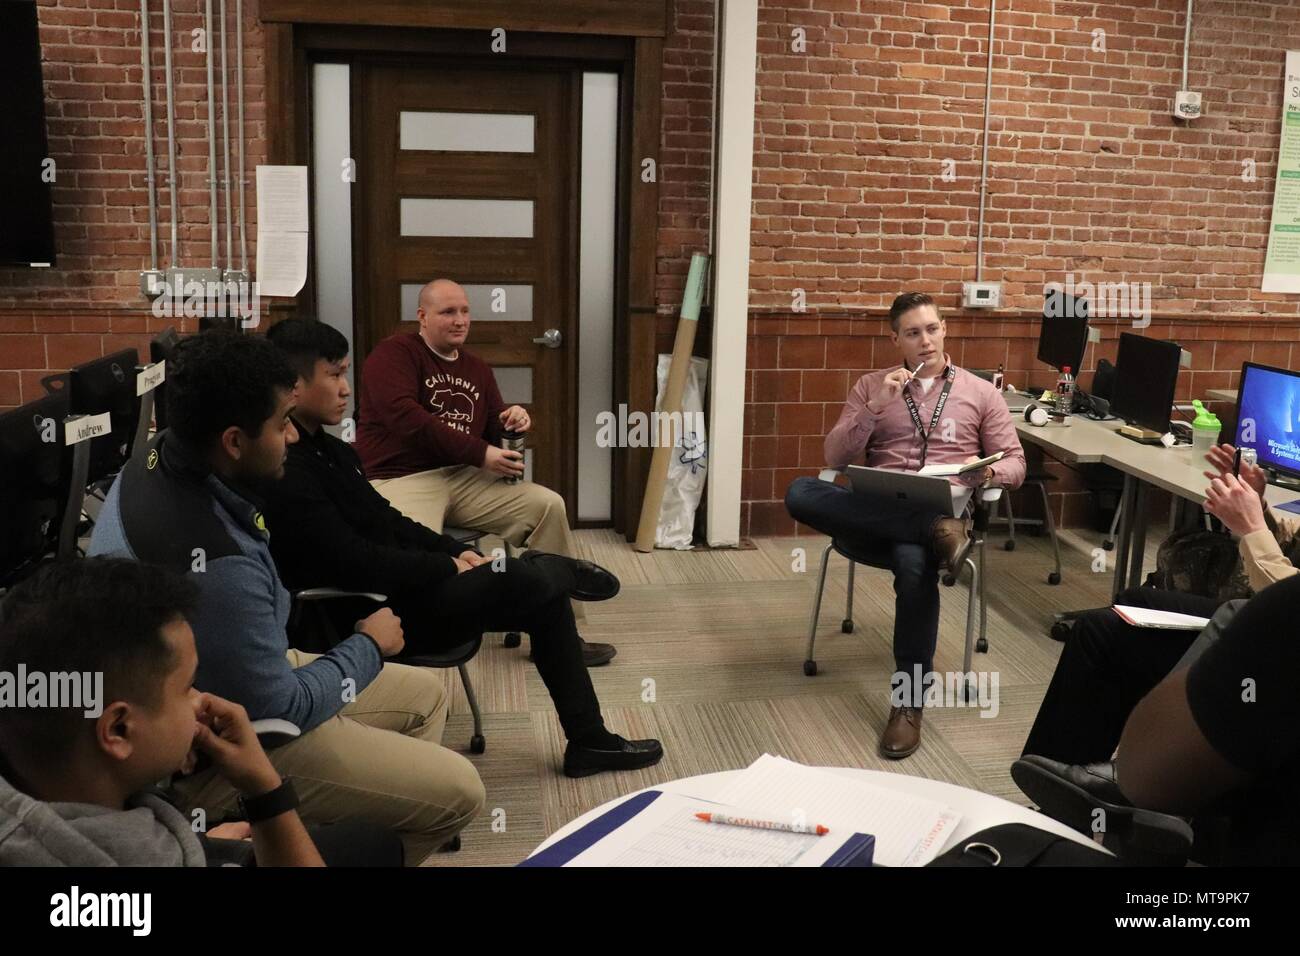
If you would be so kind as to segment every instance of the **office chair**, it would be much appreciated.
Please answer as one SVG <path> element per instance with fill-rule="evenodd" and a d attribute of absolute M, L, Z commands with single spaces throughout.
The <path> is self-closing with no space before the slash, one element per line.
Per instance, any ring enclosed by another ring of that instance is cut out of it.
<path fill-rule="evenodd" d="M 964 563 L 970 571 L 966 622 L 963 674 L 971 674 L 972 652 L 986 653 L 988 648 L 986 633 L 987 613 L 984 584 L 984 548 L 990 513 L 988 506 L 1003 497 L 1003 488 L 977 489 L 974 497 L 973 545 Z M 854 633 L 853 611 L 855 566 L 860 564 L 892 571 L 891 559 L 887 550 L 865 552 L 851 547 L 841 540 L 833 538 L 823 551 L 809 631 L 807 650 L 802 672 L 807 676 L 815 676 L 818 671 L 814 650 L 818 621 L 830 554 L 832 550 L 849 560 L 846 612 L 841 625 L 841 633 Z M 954 586 L 960 574 L 959 570 L 943 572 L 942 581 L 947 588 Z M 820 480 L 833 482 L 840 471 L 828 468 L 819 473 Z M 969 676 L 964 685 L 965 699 L 970 700 L 976 691 Z M 979 612 L 978 639 L 976 635 L 975 616 L 977 603 Z"/>
<path fill-rule="evenodd" d="M 29 574 L 43 560 L 57 552 L 62 542 L 70 553 L 73 539 L 63 540 L 64 515 L 74 510 L 80 514 L 81 496 L 73 494 L 73 450 L 64 443 L 64 431 L 68 410 L 67 391 L 56 391 L 0 415 L 0 590 L 16 584 Z"/>
<path fill-rule="evenodd" d="M 482 643 L 482 634 L 477 634 L 450 648 L 437 652 L 403 653 L 391 659 L 395 663 L 442 669 L 456 667 L 471 710 L 473 721 L 473 732 L 470 742 L 470 752 L 481 755 L 486 749 L 482 715 L 466 665 L 478 652 Z M 291 638 L 302 635 L 307 609 L 318 607 L 321 602 L 346 599 L 362 599 L 382 606 L 387 600 L 387 595 L 325 587 L 302 589 L 292 592 L 293 601 L 288 627 Z M 328 614 L 316 613 L 318 628 L 314 634 L 329 644 L 337 643 L 339 637 Z"/>

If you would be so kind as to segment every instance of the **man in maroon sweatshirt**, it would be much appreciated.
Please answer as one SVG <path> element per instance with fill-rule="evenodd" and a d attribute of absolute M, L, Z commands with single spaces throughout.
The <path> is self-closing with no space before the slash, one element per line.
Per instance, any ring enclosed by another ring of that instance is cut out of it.
<path fill-rule="evenodd" d="M 496 534 L 516 546 L 576 557 L 564 502 L 556 492 L 531 482 L 507 483 L 501 479 L 524 475 L 523 455 L 499 447 L 502 431 L 527 432 L 532 423 L 527 411 L 519 405 L 505 406 L 490 365 L 464 348 L 471 322 L 468 300 L 460 284 L 438 278 L 424 286 L 419 296 L 419 332 L 393 334 L 374 348 L 364 363 L 355 449 L 373 486 L 403 514 L 437 532 L 447 524 Z M 575 615 L 582 619 L 581 607 L 575 604 Z"/>

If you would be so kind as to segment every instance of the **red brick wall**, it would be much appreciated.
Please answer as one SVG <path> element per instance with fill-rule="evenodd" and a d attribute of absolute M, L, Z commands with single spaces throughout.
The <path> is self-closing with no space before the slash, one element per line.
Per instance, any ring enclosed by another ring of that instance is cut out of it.
<path fill-rule="evenodd" d="M 1300 298 L 1258 293 L 1278 140 L 1283 52 L 1300 44 L 1300 12 L 1287 2 L 1203 3 L 1196 10 L 1190 86 L 1205 93 L 1207 116 L 1186 128 L 1167 116 L 1181 67 L 1183 0 L 1145 0 L 1141 4 L 1016 0 L 1000 8 L 996 35 L 985 277 L 1003 281 L 1009 317 L 1036 311 L 1044 283 L 1073 272 L 1080 280 L 1152 282 L 1158 319 L 1148 332 L 1195 342 L 1196 370 L 1183 387 L 1201 391 L 1228 376 L 1247 345 L 1274 356 L 1300 332 Z M 864 0 L 769 0 L 760 4 L 750 362 L 744 528 L 757 533 L 789 527 L 778 504 L 788 478 L 820 464 L 820 437 L 855 375 L 888 359 L 876 317 L 903 286 L 937 293 L 953 315 L 961 279 L 973 278 L 987 0 L 945 5 Z M 128 0 L 39 0 L 50 150 L 59 167 L 54 193 L 59 268 L 51 271 L 0 271 L 0 408 L 35 397 L 40 376 L 129 342 L 139 345 L 164 323 L 147 315 L 136 288 L 148 254 L 136 2 Z M 707 245 L 713 0 L 673 0 L 673 28 L 664 52 L 658 300 L 666 323 L 677 306 L 690 253 Z M 203 57 L 176 49 L 182 263 L 209 261 Z M 950 323 L 964 363 L 990 365 L 1004 351 L 1012 374 L 1026 367 L 1031 329 L 1000 314 Z M 262 39 L 255 0 L 246 0 L 247 171 L 264 160 Z M 161 16 L 152 18 L 156 150 L 164 173 Z M 174 0 L 175 34 L 187 38 L 202 22 L 202 0 Z M 160 235 L 168 235 L 167 192 L 160 188 Z M 1256 182 L 1241 181 L 1242 160 L 1255 160 Z M 1092 51 L 1093 29 L 1105 30 L 1106 53 Z M 807 38 L 806 54 L 790 49 L 796 27 Z M 791 312 L 797 289 L 805 292 L 808 312 Z M 951 159 L 957 180 L 944 183 L 942 162 Z"/>

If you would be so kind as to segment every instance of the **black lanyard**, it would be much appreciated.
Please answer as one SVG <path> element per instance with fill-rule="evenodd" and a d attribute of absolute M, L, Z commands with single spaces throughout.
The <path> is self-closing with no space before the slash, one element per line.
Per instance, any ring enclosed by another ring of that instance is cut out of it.
<path fill-rule="evenodd" d="M 914 425 L 921 438 L 920 468 L 925 466 L 929 437 L 939 422 L 956 375 L 956 368 L 949 364 L 944 373 L 945 382 L 934 410 L 928 430 L 924 428 L 915 402 L 910 391 L 911 381 L 904 387 L 903 396 Z"/>

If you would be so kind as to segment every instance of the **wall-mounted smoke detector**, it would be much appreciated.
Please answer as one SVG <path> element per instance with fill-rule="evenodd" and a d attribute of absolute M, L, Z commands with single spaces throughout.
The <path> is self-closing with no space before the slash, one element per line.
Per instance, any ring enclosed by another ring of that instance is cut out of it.
<path fill-rule="evenodd" d="M 1200 93 L 1181 89 L 1176 95 L 1172 111 L 1174 117 L 1186 120 L 1198 119 L 1202 114 L 1202 98 Z"/>

